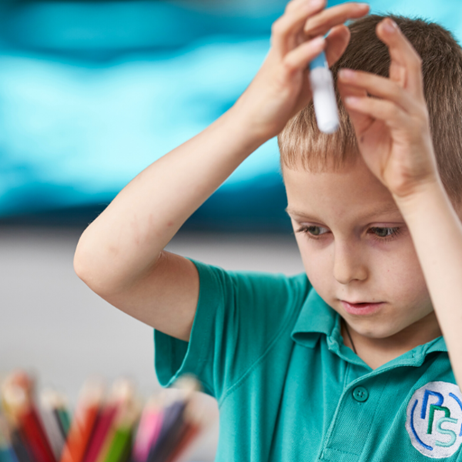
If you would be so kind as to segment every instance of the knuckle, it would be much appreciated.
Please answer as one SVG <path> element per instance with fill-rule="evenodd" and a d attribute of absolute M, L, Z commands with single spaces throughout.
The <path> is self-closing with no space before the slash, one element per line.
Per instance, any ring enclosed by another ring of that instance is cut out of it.
<path fill-rule="evenodd" d="M 309 30 L 313 28 L 313 18 L 308 18 L 305 23 L 304 26 L 304 32 L 306 32 L 311 31 Z"/>
<path fill-rule="evenodd" d="M 274 36 L 278 36 L 282 34 L 284 25 L 281 19 L 277 19 L 273 24 L 271 28 L 272 35 Z"/>
<path fill-rule="evenodd" d="M 400 112 L 398 108 L 395 104 L 390 104 L 388 112 L 389 112 L 389 114 L 390 118 L 395 119 L 399 118 Z"/>
<path fill-rule="evenodd" d="M 416 125 L 419 133 L 423 133 L 427 131 L 429 123 L 428 111 L 427 110 L 423 110 L 420 115 L 416 118 Z"/>
<path fill-rule="evenodd" d="M 420 116 L 413 116 L 410 121 L 409 128 L 409 137 L 416 140 L 421 139 L 425 136 L 425 134 L 427 131 L 427 127 L 423 120 Z"/>
<path fill-rule="evenodd" d="M 285 59 L 284 61 L 283 59 L 282 65 L 285 72 L 286 73 L 290 74 L 293 73 L 296 68 L 293 62 L 289 59 Z"/>
<path fill-rule="evenodd" d="M 331 22 L 334 23 L 329 26 L 331 27 L 335 24 L 343 24 L 349 20 L 350 18 L 350 14 L 347 14 L 350 12 L 345 12 L 344 14 L 339 17 L 341 18 L 336 18 Z"/>
<path fill-rule="evenodd" d="M 405 97 L 406 97 L 404 88 L 399 85 L 396 83 L 394 83 L 391 91 L 393 99 L 396 101 L 401 101 L 405 99 Z"/>

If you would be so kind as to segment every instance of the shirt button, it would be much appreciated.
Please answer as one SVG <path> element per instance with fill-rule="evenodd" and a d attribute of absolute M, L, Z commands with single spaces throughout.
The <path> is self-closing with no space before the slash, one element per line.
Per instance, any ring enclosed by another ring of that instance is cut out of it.
<path fill-rule="evenodd" d="M 353 390 L 353 397 L 356 401 L 361 402 L 367 401 L 369 394 L 367 390 L 367 389 L 361 386 L 357 387 Z"/>

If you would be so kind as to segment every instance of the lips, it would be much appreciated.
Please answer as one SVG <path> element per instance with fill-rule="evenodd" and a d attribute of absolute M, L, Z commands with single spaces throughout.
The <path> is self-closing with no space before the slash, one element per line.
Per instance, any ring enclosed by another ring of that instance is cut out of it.
<path fill-rule="evenodd" d="M 385 302 L 349 302 L 341 300 L 343 307 L 347 313 L 355 315 L 366 315 L 375 313 L 381 309 Z"/>

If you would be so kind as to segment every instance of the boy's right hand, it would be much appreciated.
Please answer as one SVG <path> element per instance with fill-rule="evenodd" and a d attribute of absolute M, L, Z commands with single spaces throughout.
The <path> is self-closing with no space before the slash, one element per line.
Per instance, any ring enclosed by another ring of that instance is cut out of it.
<path fill-rule="evenodd" d="M 343 53 L 349 40 L 349 31 L 343 24 L 346 20 L 363 16 L 369 11 L 367 5 L 344 4 L 323 11 L 323 4 L 314 5 L 314 0 L 293 0 L 273 28 L 272 47 L 259 73 L 232 109 L 200 133 L 151 164 L 127 185 L 87 229 L 79 240 L 74 261 L 75 269 L 80 278 L 95 292 L 111 304 L 128 314 L 162 332 L 185 341 L 189 341 L 200 292 L 199 274 L 194 264 L 190 260 L 163 250 L 182 225 L 198 208 L 260 144 L 278 134 L 293 115 L 310 101 L 307 65 L 325 47 L 329 64 L 333 64 Z M 325 43 L 315 45 L 311 39 L 332 29 Z"/>
<path fill-rule="evenodd" d="M 350 36 L 349 30 L 343 23 L 348 20 L 362 17 L 368 13 L 370 7 L 364 3 L 346 3 L 324 10 L 325 0 L 293 0 L 288 3 L 284 15 L 273 24 L 270 50 L 260 70 L 250 85 L 233 107 L 238 116 L 253 132 L 257 137 L 266 140 L 276 136 L 284 127 L 290 118 L 308 104 L 312 97 L 308 75 L 308 65 L 321 51 L 325 50 L 328 65 L 332 66 L 341 56 L 346 49 Z M 331 31 L 325 40 L 323 37 L 330 29 Z"/>

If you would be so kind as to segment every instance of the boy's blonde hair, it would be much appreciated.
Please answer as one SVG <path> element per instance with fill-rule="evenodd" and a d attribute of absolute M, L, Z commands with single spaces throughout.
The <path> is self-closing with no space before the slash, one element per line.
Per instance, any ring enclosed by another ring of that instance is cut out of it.
<path fill-rule="evenodd" d="M 420 19 L 414 19 L 393 15 L 386 15 L 394 20 L 421 57 L 425 97 L 428 107 L 433 143 L 441 178 L 448 194 L 457 204 L 462 201 L 462 49 L 449 31 L 437 24 Z M 290 120 L 277 138 L 281 155 L 281 165 L 290 168 L 304 168 L 312 171 L 335 170 L 354 158 L 358 155 L 358 146 L 353 127 L 345 108 L 342 104 L 336 87 L 337 75 L 340 68 L 349 68 L 368 72 L 388 77 L 390 62 L 388 47 L 378 39 L 375 31 L 377 24 L 386 16 L 370 15 L 353 22 L 348 26 L 351 32 L 351 39 L 345 52 L 339 60 L 331 69 L 334 79 L 339 109 L 340 128 L 334 135 L 325 135 L 318 130 L 312 102 Z"/>

